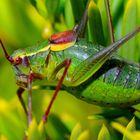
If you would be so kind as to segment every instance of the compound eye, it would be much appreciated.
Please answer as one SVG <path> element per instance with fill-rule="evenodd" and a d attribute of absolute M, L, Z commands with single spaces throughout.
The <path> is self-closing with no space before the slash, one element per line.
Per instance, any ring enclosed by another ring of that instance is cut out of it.
<path fill-rule="evenodd" d="M 21 64 L 22 62 L 22 58 L 21 57 L 17 57 L 15 60 L 16 65 L 17 64 Z"/>

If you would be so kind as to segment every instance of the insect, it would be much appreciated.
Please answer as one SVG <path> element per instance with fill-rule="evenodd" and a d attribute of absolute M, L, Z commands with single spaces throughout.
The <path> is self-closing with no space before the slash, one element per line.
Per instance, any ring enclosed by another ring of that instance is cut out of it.
<path fill-rule="evenodd" d="M 72 94 L 78 98 L 87 102 L 93 104 L 121 107 L 126 107 L 140 102 L 140 64 L 132 64 L 120 58 L 115 56 L 114 53 L 119 47 L 140 32 L 140 26 L 133 31 L 124 37 L 112 44 L 106 48 L 102 47 L 103 46 L 93 44 L 83 39 L 78 39 L 79 34 L 86 23 L 88 6 L 91 0 L 88 0 L 86 8 L 83 16 L 80 23 L 71 30 L 55 34 L 51 36 L 49 40 L 43 42 L 34 47 L 31 47 L 17 50 L 10 56 L 7 52 L 1 40 L 0 41 L 3 50 L 7 59 L 12 65 L 16 76 L 17 84 L 19 87 L 17 94 L 26 114 L 27 114 L 28 118 L 28 124 L 30 124 L 32 119 L 32 90 L 34 86 L 38 85 L 38 80 L 44 87 L 44 85 L 48 87 L 55 86 L 56 88 L 55 92 L 43 116 L 43 122 L 46 122 L 52 105 L 60 89 L 63 89 Z M 28 90 L 28 111 L 26 108 L 22 96 L 24 90 Z"/>

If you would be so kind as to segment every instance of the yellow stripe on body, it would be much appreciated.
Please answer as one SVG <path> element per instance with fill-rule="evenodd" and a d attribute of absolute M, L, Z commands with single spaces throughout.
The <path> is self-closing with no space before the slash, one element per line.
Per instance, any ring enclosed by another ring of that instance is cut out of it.
<path fill-rule="evenodd" d="M 76 41 L 75 39 L 75 41 L 67 43 L 61 44 L 50 44 L 50 50 L 53 51 L 62 51 L 74 45 Z"/>
<path fill-rule="evenodd" d="M 35 52 L 23 55 L 19 56 L 22 58 L 26 56 L 31 56 L 41 52 L 47 51 L 51 46 L 50 44 L 41 49 Z"/>
<path fill-rule="evenodd" d="M 77 40 L 74 41 L 69 43 L 59 44 L 50 44 L 39 50 L 35 52 L 23 55 L 19 56 L 22 58 L 24 58 L 25 56 L 29 57 L 27 56 L 31 56 L 41 52 L 47 51 L 49 49 L 52 51 L 62 51 L 74 45 L 76 41 Z"/>

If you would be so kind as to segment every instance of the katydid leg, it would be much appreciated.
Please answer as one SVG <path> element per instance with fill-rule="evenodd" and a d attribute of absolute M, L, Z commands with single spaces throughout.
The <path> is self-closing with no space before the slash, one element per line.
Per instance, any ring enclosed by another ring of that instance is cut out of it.
<path fill-rule="evenodd" d="M 47 68 L 48 67 L 50 56 L 51 58 L 50 51 L 49 54 L 48 54 L 46 59 L 45 62 L 45 67 Z"/>
<path fill-rule="evenodd" d="M 96 72 L 100 69 L 103 64 L 110 58 L 117 49 L 121 47 L 121 45 L 122 45 L 137 34 L 138 33 L 140 32 L 140 26 L 135 29 L 135 30 L 128 34 L 124 37 L 112 44 L 108 47 L 103 49 L 95 55 L 92 55 L 90 56 L 82 62 L 81 62 L 74 72 L 71 80 L 73 86 L 77 86 L 84 82 L 85 81 L 89 78 Z"/>
<path fill-rule="evenodd" d="M 58 69 L 55 71 L 59 72 L 57 70 L 61 67 L 59 66 L 62 66 L 61 69 L 64 67 L 65 67 L 63 74 L 59 81 L 54 94 L 46 110 L 44 116 L 43 114 L 43 118 L 42 118 L 44 123 L 47 121 L 49 113 L 50 113 L 50 110 L 55 99 L 59 91 L 65 77 L 67 73 L 69 67 L 71 63 L 71 59 L 66 59 L 66 60 L 61 63 L 63 64 L 61 64 L 57 67 L 55 68 Z"/>
<path fill-rule="evenodd" d="M 33 78 L 34 78 L 32 73 L 30 72 L 28 76 L 27 83 L 28 81 L 28 124 L 30 124 L 32 119 L 32 84 Z"/>
<path fill-rule="evenodd" d="M 22 95 L 25 90 L 26 89 L 24 89 L 20 87 L 19 87 L 17 91 L 17 95 L 22 106 L 26 114 L 28 114 L 27 111 L 24 100 L 23 101 Z"/>

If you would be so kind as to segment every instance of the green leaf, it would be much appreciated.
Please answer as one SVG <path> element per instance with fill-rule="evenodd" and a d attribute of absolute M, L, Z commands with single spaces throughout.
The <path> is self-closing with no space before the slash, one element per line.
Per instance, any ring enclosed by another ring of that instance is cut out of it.
<path fill-rule="evenodd" d="M 132 132 L 136 130 L 135 123 L 135 118 L 134 116 L 127 126 L 125 132 L 123 136 L 123 140 L 131 140 L 128 138 L 126 133 L 128 132 L 126 131 Z"/>
<path fill-rule="evenodd" d="M 56 140 L 54 139 L 59 140 L 67 140 L 69 138 L 70 134 L 69 130 L 67 128 L 57 116 L 53 114 L 50 114 L 46 125 L 46 131 L 48 135 L 50 138 L 51 139 Z"/>
<path fill-rule="evenodd" d="M 49 14 L 46 8 L 45 3 L 44 1 L 40 0 L 36 0 L 36 7 L 38 11 L 42 16 L 46 18 L 48 15 Z"/>
<path fill-rule="evenodd" d="M 39 132 L 38 129 L 37 123 L 35 119 L 33 119 L 30 124 L 28 130 L 28 140 L 39 140 L 40 138 Z"/>
<path fill-rule="evenodd" d="M 122 34 L 123 36 L 129 33 L 133 30 L 139 25 L 140 25 L 140 21 L 138 17 L 140 17 L 137 15 L 140 15 L 138 9 L 139 9 L 138 5 L 140 5 L 139 2 L 140 4 L 139 0 L 130 0 L 128 1 L 127 1 L 124 14 L 123 17 L 122 30 Z M 135 37 L 129 41 L 122 47 L 121 46 L 120 53 L 120 54 L 130 60 L 133 60 L 138 61 L 140 56 L 139 57 L 140 47 L 140 43 L 139 45 L 138 40 L 140 40 L 140 35 L 139 35 Z"/>
<path fill-rule="evenodd" d="M 0 6 L 0 20 L 1 18 L 0 27 L 0 35 L 3 41 L 8 43 L 11 44 L 16 47 L 25 47 L 27 44 L 28 41 L 28 45 L 31 44 L 33 44 L 35 40 L 39 40 L 41 37 L 40 33 L 33 22 L 32 22 L 30 17 L 32 13 L 33 12 L 28 12 L 28 10 L 31 10 L 31 5 L 28 4 L 31 4 L 24 1 L 19 1 L 17 0 L 13 1 L 7 0 L 3 0 L 5 1 L 1 1 Z M 11 47 L 10 45 L 9 49 Z M 36 20 L 38 20 L 37 18 Z"/>
<path fill-rule="evenodd" d="M 70 140 L 77 140 L 80 134 L 81 132 L 82 134 L 82 128 L 80 123 L 77 123 L 73 129 L 71 133 Z"/>
<path fill-rule="evenodd" d="M 40 135 L 40 139 L 43 140 L 45 140 L 47 136 L 46 137 L 45 129 L 45 125 L 43 121 L 41 120 L 38 126 L 38 130 Z"/>
<path fill-rule="evenodd" d="M 91 138 L 88 130 L 85 130 L 81 133 L 80 134 L 77 140 L 91 140 Z"/>
<path fill-rule="evenodd" d="M 59 11 L 60 13 L 59 8 L 59 4 L 60 0 L 45 0 L 45 5 L 47 9 L 48 13 L 48 16 L 52 19 L 56 17 L 57 18 L 59 18 Z"/>
<path fill-rule="evenodd" d="M 30 0 L 31 4 L 36 7 L 36 0 Z"/>
<path fill-rule="evenodd" d="M 83 14 L 85 7 L 84 2 L 83 4 L 83 0 L 70 0 L 72 7 L 73 12 L 75 20 L 75 21 L 77 24 L 80 20 Z"/>
<path fill-rule="evenodd" d="M 44 17 L 45 19 L 49 14 L 49 13 L 46 7 L 45 2 L 44 0 L 30 0 L 31 4 L 36 8 L 40 15 Z"/>
<path fill-rule="evenodd" d="M 96 114 L 98 115 L 95 114 L 95 115 L 88 116 L 88 119 L 91 120 L 98 120 L 105 119 L 104 116 L 100 115 Z"/>
<path fill-rule="evenodd" d="M 90 132 L 90 128 L 85 127 L 85 124 L 77 123 L 73 129 L 70 137 L 70 140 L 90 140 L 91 139 Z"/>
<path fill-rule="evenodd" d="M 25 128 L 25 123 L 21 121 L 18 115 L 20 114 L 17 114 L 13 109 L 13 105 L 9 101 L 7 102 L 1 99 L 0 102 L 1 107 L 0 110 L 0 134 L 2 134 L 8 138 L 9 140 L 16 139 L 21 139 L 23 137 Z M 17 105 L 16 107 L 16 112 L 17 110 Z M 19 131 L 14 131 L 17 130 Z"/>
<path fill-rule="evenodd" d="M 44 127 L 45 129 L 44 124 L 44 122 L 41 120 L 38 126 L 39 133 L 43 133 L 44 131 Z"/>
<path fill-rule="evenodd" d="M 138 137 L 133 134 L 133 133 L 129 131 L 125 131 L 126 129 L 124 126 L 118 123 L 114 122 L 111 123 L 111 124 L 113 128 L 114 128 L 123 134 L 125 133 L 125 135 L 126 135 L 128 139 L 133 140 L 138 140 Z"/>
<path fill-rule="evenodd" d="M 109 31 L 108 25 L 108 21 L 106 12 L 104 0 L 98 0 L 98 3 L 97 3 L 101 16 L 101 18 L 103 26 L 103 30 L 105 39 L 105 44 L 106 42 L 105 46 L 107 46 L 109 43 L 110 45 Z"/>
<path fill-rule="evenodd" d="M 101 113 L 96 114 L 88 116 L 88 119 L 98 120 L 105 119 L 111 121 L 122 116 L 131 117 L 131 114 L 128 113 L 131 112 L 127 109 L 124 110 L 116 108 L 103 108 Z"/>
<path fill-rule="evenodd" d="M 91 1 L 89 6 L 88 15 L 88 20 L 89 18 L 88 23 L 88 30 L 89 40 L 95 43 L 100 44 L 105 46 L 105 41 L 104 37 L 103 28 L 102 24 L 101 17 L 99 10 L 96 4 L 92 1 Z"/>
<path fill-rule="evenodd" d="M 112 18 L 114 30 L 115 28 L 119 23 L 120 19 L 122 16 L 124 12 L 124 2 L 126 1 L 122 0 L 119 0 L 115 1 L 110 1 L 110 7 Z M 118 30 L 115 30 L 115 36 L 117 31 Z"/>
<path fill-rule="evenodd" d="M 112 120 L 118 118 L 122 116 L 130 116 L 131 118 L 131 114 L 128 112 L 131 112 L 127 109 L 123 110 L 118 108 L 103 108 L 103 111 L 100 113 L 96 115 L 101 115 L 102 116 L 106 119 L 111 121 Z"/>
<path fill-rule="evenodd" d="M 66 0 L 65 3 L 65 17 L 66 23 L 69 29 L 72 29 L 74 26 L 74 17 L 71 4 L 70 1 L 71 0 Z"/>
<path fill-rule="evenodd" d="M 103 123 L 103 125 L 98 135 L 98 140 L 111 140 L 110 137 L 110 136 L 109 132 L 107 128 Z"/>

